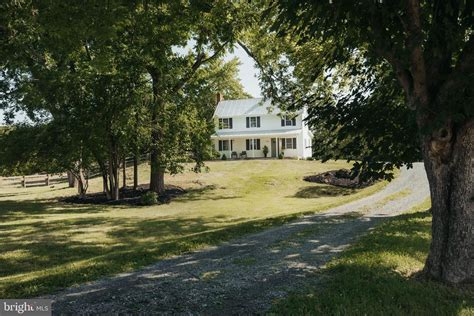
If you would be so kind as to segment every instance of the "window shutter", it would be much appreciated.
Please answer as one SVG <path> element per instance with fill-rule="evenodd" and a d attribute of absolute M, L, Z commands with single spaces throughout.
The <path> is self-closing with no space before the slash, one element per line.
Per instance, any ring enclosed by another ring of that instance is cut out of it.
<path fill-rule="evenodd" d="M 256 146 L 258 151 L 259 149 L 260 151 L 260 139 L 255 140 L 257 141 L 257 146 Z"/>
<path fill-rule="evenodd" d="M 232 152 L 233 148 L 233 140 L 231 140 L 230 143 L 230 149 Z"/>
<path fill-rule="evenodd" d="M 231 118 L 229 118 L 229 128 L 232 129 L 233 127 L 233 119 Z"/>
<path fill-rule="evenodd" d="M 285 121 L 283 117 L 282 116 L 281 122 L 281 126 L 285 126 Z"/>
<path fill-rule="evenodd" d="M 257 127 L 260 127 L 260 117 L 257 117 Z"/>
<path fill-rule="evenodd" d="M 246 150 L 250 150 L 250 145 L 249 147 L 250 143 L 250 140 L 248 139 L 246 139 Z"/>
<path fill-rule="evenodd" d="M 218 129 L 222 129 L 222 119 L 219 118 L 218 121 Z"/>
<path fill-rule="evenodd" d="M 222 151 L 222 142 L 220 139 L 218 142 L 219 151 Z"/>
<path fill-rule="evenodd" d="M 296 142 L 296 138 L 293 138 L 293 149 L 296 149 L 297 147 Z"/>
<path fill-rule="evenodd" d="M 286 140 L 284 137 L 282 140 L 282 149 L 286 149 Z"/>
<path fill-rule="evenodd" d="M 295 126 L 296 126 L 296 118 L 293 118 L 292 121 L 292 125 Z"/>
<path fill-rule="evenodd" d="M 250 118 L 248 117 L 246 117 L 246 127 L 249 128 L 250 126 Z"/>

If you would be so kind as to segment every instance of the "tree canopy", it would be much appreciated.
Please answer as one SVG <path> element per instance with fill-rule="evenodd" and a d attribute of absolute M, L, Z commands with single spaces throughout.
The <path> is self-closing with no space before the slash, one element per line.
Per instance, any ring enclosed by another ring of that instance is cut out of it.
<path fill-rule="evenodd" d="M 433 219 L 433 239 L 425 270 L 428 276 L 455 283 L 474 280 L 473 243 L 474 207 L 469 197 L 474 195 L 472 157 L 474 153 L 474 109 L 473 105 L 474 87 L 472 81 L 474 74 L 474 0 L 445 1 L 406 0 L 402 1 L 339 1 L 279 0 L 270 2 L 264 13 L 274 36 L 294 43 L 283 57 L 277 60 L 277 71 L 267 72 L 267 94 L 276 95 L 280 102 L 295 105 L 313 104 L 313 109 L 310 120 L 329 127 L 323 131 L 333 135 L 338 144 L 330 146 L 329 156 L 337 157 L 341 151 L 367 162 L 367 167 L 375 171 L 391 168 L 386 159 L 395 160 L 393 166 L 412 162 L 417 156 L 416 142 L 412 140 L 416 136 L 430 183 Z M 349 70 L 349 84 L 342 95 L 335 95 L 328 99 L 320 91 L 320 82 L 329 80 L 326 86 L 329 91 L 333 86 L 332 77 L 340 78 L 339 67 Z M 355 55 L 360 62 L 352 64 Z M 296 77 L 288 79 L 288 71 Z M 413 114 L 407 113 L 407 109 L 414 110 Z M 303 57 L 294 59 L 300 52 Z"/>

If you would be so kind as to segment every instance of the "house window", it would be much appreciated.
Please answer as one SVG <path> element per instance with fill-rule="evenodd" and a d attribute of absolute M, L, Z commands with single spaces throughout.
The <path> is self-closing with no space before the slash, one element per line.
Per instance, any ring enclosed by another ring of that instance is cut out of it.
<path fill-rule="evenodd" d="M 219 151 L 231 151 L 233 146 L 233 141 L 231 140 L 219 140 L 219 145 L 218 143 L 219 149 Z"/>
<path fill-rule="evenodd" d="M 246 117 L 246 127 L 249 128 L 259 128 L 260 126 L 260 117 L 258 116 L 254 117 Z"/>
<path fill-rule="evenodd" d="M 282 149 L 297 149 L 296 144 L 296 138 L 283 138 L 282 141 Z"/>
<path fill-rule="evenodd" d="M 233 127 L 233 123 L 232 118 L 219 118 L 219 126 L 218 124 L 219 129 L 232 129 Z"/>
<path fill-rule="evenodd" d="M 260 139 L 246 139 L 246 150 L 260 150 Z"/>
<path fill-rule="evenodd" d="M 286 115 L 281 118 L 281 126 L 296 126 L 296 118 L 291 118 L 290 116 Z"/>

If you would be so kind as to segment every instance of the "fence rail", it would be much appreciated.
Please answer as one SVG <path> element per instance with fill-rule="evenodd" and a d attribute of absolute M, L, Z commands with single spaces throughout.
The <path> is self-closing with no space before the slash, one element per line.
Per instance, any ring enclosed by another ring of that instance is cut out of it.
<path fill-rule="evenodd" d="M 0 188 L 5 187 L 22 187 L 24 188 L 29 187 L 48 186 L 61 183 L 69 181 L 66 173 L 62 173 L 60 174 L 54 174 L 50 175 L 46 174 L 39 174 L 24 176 L 0 177 Z M 90 179 L 102 175 L 98 166 L 93 166 L 86 172 L 86 176 Z M 134 162 L 134 157 L 127 157 L 125 160 L 125 164 L 126 168 L 132 167 Z M 144 154 L 138 157 L 138 162 L 140 163 L 149 160 L 149 154 Z"/>
<path fill-rule="evenodd" d="M 37 174 L 35 175 L 22 176 L 4 177 L 0 177 L 0 187 L 25 187 L 23 188 L 29 187 L 48 186 L 65 182 L 67 181 L 67 174 L 56 174 L 52 175 L 44 174 Z"/>

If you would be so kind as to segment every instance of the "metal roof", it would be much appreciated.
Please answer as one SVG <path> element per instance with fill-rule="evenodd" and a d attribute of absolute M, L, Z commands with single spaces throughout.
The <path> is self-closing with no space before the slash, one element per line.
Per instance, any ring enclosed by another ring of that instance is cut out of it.
<path fill-rule="evenodd" d="M 253 98 L 249 99 L 229 100 L 224 100 L 219 102 L 214 113 L 214 117 L 229 117 L 242 116 L 261 115 L 272 114 L 276 115 L 281 113 L 280 109 L 272 105 L 269 99 L 265 100 L 265 102 L 263 98 Z"/>
<path fill-rule="evenodd" d="M 281 129 L 279 130 L 270 130 L 254 131 L 256 130 L 250 131 L 237 131 L 219 130 L 212 136 L 213 138 L 230 137 L 230 138 L 235 137 L 250 137 L 273 136 L 283 136 L 281 137 L 297 134 L 301 132 L 301 129 Z"/>

